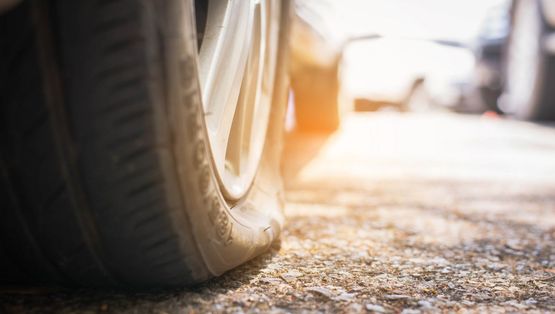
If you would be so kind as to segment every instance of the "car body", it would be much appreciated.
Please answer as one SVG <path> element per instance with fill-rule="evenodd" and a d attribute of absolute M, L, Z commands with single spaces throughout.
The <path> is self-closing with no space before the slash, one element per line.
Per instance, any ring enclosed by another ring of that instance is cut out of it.
<path fill-rule="evenodd" d="M 333 13 L 329 1 L 305 0 L 295 2 L 295 14 L 292 25 L 290 44 L 290 72 L 292 92 L 294 100 L 295 125 L 298 130 L 314 132 L 329 132 L 338 128 L 340 123 L 339 89 L 340 91 L 339 70 L 343 48 L 346 37 L 334 26 L 330 17 Z"/>

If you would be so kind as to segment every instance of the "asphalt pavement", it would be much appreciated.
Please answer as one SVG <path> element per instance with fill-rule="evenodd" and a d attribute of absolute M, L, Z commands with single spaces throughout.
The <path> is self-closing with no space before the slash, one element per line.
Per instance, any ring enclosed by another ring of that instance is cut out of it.
<path fill-rule="evenodd" d="M 345 118 L 342 129 L 330 135 L 292 133 L 288 135 L 284 158 L 287 224 L 281 239 L 268 253 L 220 277 L 193 289 L 145 293 L 127 293 L 115 291 L 72 291 L 50 288 L 6 288 L 0 292 L 0 312 L 71 313 L 75 312 L 136 313 L 244 313 L 335 312 L 341 313 L 390 312 L 416 313 L 451 312 L 555 312 L 555 127 L 487 116 L 467 116 L 445 113 L 420 114 L 383 112 L 353 114 Z"/>

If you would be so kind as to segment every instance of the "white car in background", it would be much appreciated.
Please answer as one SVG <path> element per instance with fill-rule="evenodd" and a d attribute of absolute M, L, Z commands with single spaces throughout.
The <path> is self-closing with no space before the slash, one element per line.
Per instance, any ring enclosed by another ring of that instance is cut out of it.
<path fill-rule="evenodd" d="M 348 45 L 344 53 L 342 75 L 344 94 L 351 100 L 356 110 L 377 110 L 383 107 L 394 107 L 402 111 L 413 110 L 421 110 L 434 105 L 452 108 L 457 107 L 466 95 L 466 88 L 471 83 L 474 64 L 474 57 L 470 49 L 455 46 L 445 42 L 414 39 L 407 39 L 388 37 L 370 36 L 370 39 L 361 38 L 354 41 Z"/>

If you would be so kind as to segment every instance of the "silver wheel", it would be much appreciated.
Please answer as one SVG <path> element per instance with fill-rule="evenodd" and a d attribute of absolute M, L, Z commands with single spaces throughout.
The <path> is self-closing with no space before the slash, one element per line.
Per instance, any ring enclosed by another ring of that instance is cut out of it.
<path fill-rule="evenodd" d="M 208 2 L 206 16 L 206 25 L 199 53 L 200 80 L 205 118 L 210 146 L 220 187 L 227 200 L 236 201 L 243 197 L 251 186 L 259 165 L 267 130 L 275 74 L 278 28 L 276 1 L 260 0 L 241 1 L 213 0 Z"/>

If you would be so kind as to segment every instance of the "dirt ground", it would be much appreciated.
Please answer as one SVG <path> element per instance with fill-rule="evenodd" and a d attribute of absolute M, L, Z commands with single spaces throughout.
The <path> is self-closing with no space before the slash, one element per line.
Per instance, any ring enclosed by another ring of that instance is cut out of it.
<path fill-rule="evenodd" d="M 300 312 L 377 313 L 480 312 L 555 312 L 555 128 L 510 120 L 448 114 L 419 114 L 375 113 L 348 116 L 341 130 L 329 136 L 293 134 L 289 136 L 284 158 L 288 222 L 282 238 L 270 252 L 239 268 L 194 289 L 155 293 L 129 294 L 118 292 L 80 291 L 76 292 L 48 289 L 3 290 L 0 294 L 0 312 L 71 313 L 75 312 L 180 313 L 279 313 Z"/>

